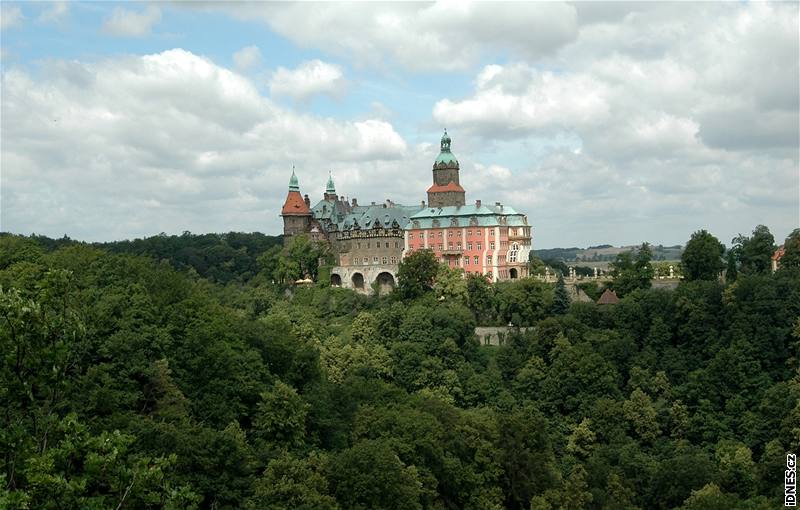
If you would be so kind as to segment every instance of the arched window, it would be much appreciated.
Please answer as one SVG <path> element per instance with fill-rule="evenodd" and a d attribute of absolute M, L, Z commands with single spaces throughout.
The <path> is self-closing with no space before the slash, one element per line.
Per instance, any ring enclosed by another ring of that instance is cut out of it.
<path fill-rule="evenodd" d="M 518 253 L 519 249 L 519 245 L 515 242 L 513 243 L 512 243 L 511 247 L 508 253 L 508 261 L 511 262 L 517 262 Z"/>

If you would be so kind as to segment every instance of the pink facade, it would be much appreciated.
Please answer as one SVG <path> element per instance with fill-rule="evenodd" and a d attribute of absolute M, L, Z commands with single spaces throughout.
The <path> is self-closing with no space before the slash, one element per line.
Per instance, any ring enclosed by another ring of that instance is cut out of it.
<path fill-rule="evenodd" d="M 518 278 L 527 276 L 527 264 L 530 247 L 530 226 L 516 226 L 494 225 L 496 226 L 474 227 L 412 228 L 406 230 L 406 254 L 422 249 L 430 249 L 441 262 L 455 268 L 460 268 L 467 274 L 481 274 L 489 276 L 493 281 Z"/>

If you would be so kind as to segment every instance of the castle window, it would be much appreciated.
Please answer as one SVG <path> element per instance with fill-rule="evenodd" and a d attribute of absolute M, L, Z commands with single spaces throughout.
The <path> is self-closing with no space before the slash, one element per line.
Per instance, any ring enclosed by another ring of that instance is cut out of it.
<path fill-rule="evenodd" d="M 490 265 L 492 264 L 492 257 L 491 255 L 487 255 L 487 264 Z"/>
<path fill-rule="evenodd" d="M 495 244 L 494 242 L 490 242 L 490 249 L 493 250 L 495 249 Z"/>
<path fill-rule="evenodd" d="M 368 257 L 364 257 L 363 260 L 363 265 L 367 265 L 369 264 L 369 260 Z"/>
<path fill-rule="evenodd" d="M 377 264 L 379 260 L 377 256 L 374 256 L 373 259 L 373 263 L 376 264 Z"/>
<path fill-rule="evenodd" d="M 409 239 L 414 239 L 414 233 L 412 232 L 410 233 L 409 234 Z"/>
<path fill-rule="evenodd" d="M 385 248 L 389 248 L 390 244 L 389 246 L 389 242 L 385 242 Z"/>
<path fill-rule="evenodd" d="M 476 231 L 476 235 L 481 235 L 481 229 L 477 229 Z"/>
<path fill-rule="evenodd" d="M 357 244 L 358 249 L 362 248 L 361 247 L 361 243 L 359 241 Z"/>
<path fill-rule="evenodd" d="M 457 245 L 457 249 L 460 250 L 462 249 L 462 246 L 460 242 L 458 242 Z"/>
<path fill-rule="evenodd" d="M 483 243 L 479 242 L 477 244 L 477 250 L 481 250 L 482 248 L 482 244 Z"/>
<path fill-rule="evenodd" d="M 360 259 L 360 258 L 357 257 L 353 259 L 354 263 L 354 265 L 357 265 L 359 263 Z"/>
<path fill-rule="evenodd" d="M 397 241 L 395 241 L 395 248 L 399 248 L 399 242 Z"/>
<path fill-rule="evenodd" d="M 443 244 L 438 244 L 438 250 L 441 251 L 443 247 Z"/>
<path fill-rule="evenodd" d="M 467 250 L 472 250 L 472 244 L 473 243 L 469 242 L 467 244 Z"/>
<path fill-rule="evenodd" d="M 470 263 L 470 257 L 466 256 L 468 257 L 465 257 L 464 261 L 466 265 L 469 265 Z"/>
<path fill-rule="evenodd" d="M 518 254 L 519 246 L 517 243 L 513 243 L 509 252 L 508 255 L 509 262 L 516 262 Z"/>
<path fill-rule="evenodd" d="M 448 245 L 448 249 L 451 250 L 453 250 L 453 243 L 449 243 Z"/>
<path fill-rule="evenodd" d="M 368 241 L 366 244 L 366 248 L 368 249 L 370 248 L 370 244 Z"/>
<path fill-rule="evenodd" d="M 441 231 L 438 232 L 438 237 L 441 238 L 443 237 L 443 232 Z"/>
<path fill-rule="evenodd" d="M 392 264 L 396 264 L 397 262 L 397 258 L 393 256 L 392 258 L 391 256 L 391 262 Z"/>
<path fill-rule="evenodd" d="M 385 255 L 382 259 L 382 264 L 384 264 L 384 265 L 388 263 L 388 259 Z"/>
<path fill-rule="evenodd" d="M 434 219 L 432 222 L 432 226 L 435 228 L 438 228 L 440 225 L 440 223 L 438 219 Z"/>
<path fill-rule="evenodd" d="M 452 217 L 450 222 L 451 226 L 458 226 L 458 218 L 454 217 Z"/>
<path fill-rule="evenodd" d="M 412 225 L 414 226 L 412 227 L 416 229 L 420 228 L 420 222 L 415 220 Z"/>
<path fill-rule="evenodd" d="M 467 230 L 467 236 L 471 236 L 472 235 L 472 231 L 471 230 Z"/>
<path fill-rule="evenodd" d="M 496 230 L 492 229 L 490 231 L 490 236 L 494 236 L 495 235 L 495 231 Z"/>
<path fill-rule="evenodd" d="M 476 256 L 474 256 L 474 263 L 475 265 L 479 265 L 479 258 L 476 254 Z"/>

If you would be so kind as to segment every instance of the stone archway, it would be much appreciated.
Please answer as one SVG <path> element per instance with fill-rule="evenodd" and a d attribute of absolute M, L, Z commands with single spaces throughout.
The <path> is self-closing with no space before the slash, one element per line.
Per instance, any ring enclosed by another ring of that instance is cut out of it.
<path fill-rule="evenodd" d="M 353 285 L 353 288 L 356 289 L 363 290 L 364 288 L 364 277 L 361 273 L 357 272 L 352 275 L 352 276 L 351 280 Z"/>
<path fill-rule="evenodd" d="M 378 285 L 378 289 L 380 294 L 388 294 L 394 289 L 395 285 L 395 281 L 394 277 L 391 273 L 387 272 L 382 272 L 377 275 L 376 281 Z"/>
<path fill-rule="evenodd" d="M 518 277 L 518 272 L 516 268 L 511 268 L 509 271 L 509 275 L 511 279 L 517 279 Z"/>
<path fill-rule="evenodd" d="M 342 283 L 342 280 L 340 275 L 333 273 L 335 274 L 331 274 L 330 279 L 331 286 L 340 287 L 341 287 Z"/>

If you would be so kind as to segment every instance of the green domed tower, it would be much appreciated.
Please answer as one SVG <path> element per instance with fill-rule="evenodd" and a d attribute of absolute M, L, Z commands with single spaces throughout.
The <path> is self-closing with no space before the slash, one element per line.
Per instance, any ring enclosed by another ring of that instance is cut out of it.
<path fill-rule="evenodd" d="M 326 189 L 324 196 L 324 200 L 329 201 L 336 201 L 338 197 L 337 196 L 335 186 L 333 181 L 331 172 L 329 172 L 329 178 L 327 182 Z"/>
<path fill-rule="evenodd" d="M 433 165 L 433 185 L 427 190 L 428 198 L 428 203 L 431 207 L 462 206 L 465 204 L 465 190 L 460 186 L 459 179 L 459 165 L 458 161 L 451 151 L 451 139 L 445 130 L 440 142 L 440 152 Z"/>

